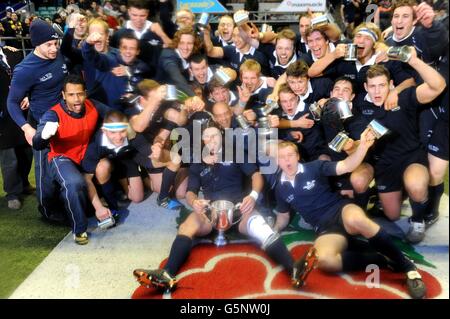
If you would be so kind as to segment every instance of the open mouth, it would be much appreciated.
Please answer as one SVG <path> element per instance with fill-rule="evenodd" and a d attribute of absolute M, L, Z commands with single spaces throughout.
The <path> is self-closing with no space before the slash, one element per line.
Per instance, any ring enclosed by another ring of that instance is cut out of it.
<path fill-rule="evenodd" d="M 322 50 L 320 49 L 313 49 L 312 51 L 314 55 L 314 56 L 319 57 L 321 56 Z"/>

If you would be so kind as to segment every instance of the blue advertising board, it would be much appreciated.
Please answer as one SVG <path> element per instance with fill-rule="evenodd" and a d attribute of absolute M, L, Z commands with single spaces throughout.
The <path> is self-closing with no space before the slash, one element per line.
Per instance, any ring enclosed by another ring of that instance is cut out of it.
<path fill-rule="evenodd" d="M 202 12 L 215 13 L 225 12 L 229 11 L 216 0 L 178 0 L 177 3 L 177 10 L 184 9 L 189 9 L 194 13 L 204 13 Z"/>

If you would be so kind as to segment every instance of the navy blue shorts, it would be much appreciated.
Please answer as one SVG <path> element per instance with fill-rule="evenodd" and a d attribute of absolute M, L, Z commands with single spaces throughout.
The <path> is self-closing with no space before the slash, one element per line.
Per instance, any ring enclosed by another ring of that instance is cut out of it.
<path fill-rule="evenodd" d="M 401 191 L 403 187 L 403 175 L 408 166 L 412 164 L 421 164 L 428 168 L 428 162 L 427 153 L 421 148 L 407 157 L 397 160 L 396 162 L 389 165 L 377 164 L 374 166 L 375 172 L 375 178 L 377 189 L 379 193 L 386 193 L 390 192 Z"/>
<path fill-rule="evenodd" d="M 139 167 L 138 169 L 138 164 L 128 157 L 127 159 L 111 159 L 111 163 L 112 163 L 114 168 L 113 171 L 113 175 L 119 179 L 127 178 L 136 177 L 140 176 Z"/>
<path fill-rule="evenodd" d="M 155 168 L 152 163 L 151 159 L 149 157 L 151 154 L 151 143 L 142 135 L 138 134 L 131 142 L 133 146 L 137 151 L 133 159 L 138 165 L 146 169 L 150 174 L 154 174 L 161 173 L 164 169 L 164 167 L 160 168 Z"/>
<path fill-rule="evenodd" d="M 449 131 L 448 122 L 439 119 L 433 129 L 431 137 L 428 144 L 428 153 L 429 153 L 441 159 L 448 161 L 449 159 L 449 148 L 448 144 L 449 140 L 448 137 Z"/>
<path fill-rule="evenodd" d="M 338 176 L 334 176 L 330 177 L 330 179 L 332 186 L 335 191 L 348 190 L 353 190 L 353 187 L 350 180 L 350 173 L 349 173 L 342 175 Z"/>
<path fill-rule="evenodd" d="M 320 236 L 328 234 L 338 234 L 346 237 L 349 235 L 345 229 L 342 217 L 342 213 L 343 209 L 346 205 L 351 204 L 351 201 L 347 199 L 343 199 L 332 206 L 327 210 L 326 215 L 331 217 L 322 220 L 319 224 L 314 227 L 314 229 L 317 235 Z"/>

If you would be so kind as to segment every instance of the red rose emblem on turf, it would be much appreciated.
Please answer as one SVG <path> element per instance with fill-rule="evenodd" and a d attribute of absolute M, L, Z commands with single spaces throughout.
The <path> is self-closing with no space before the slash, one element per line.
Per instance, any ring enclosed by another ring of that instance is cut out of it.
<path fill-rule="evenodd" d="M 196 298 L 207 299 L 222 298 L 226 299 L 237 298 L 334 298 L 355 299 L 359 298 L 386 299 L 409 298 L 405 284 L 404 275 L 400 273 L 393 273 L 387 270 L 381 270 L 379 274 L 380 281 L 378 288 L 371 288 L 366 284 L 366 280 L 370 273 L 360 272 L 349 274 L 328 274 L 318 270 L 313 270 L 309 276 L 305 286 L 300 289 L 291 288 L 290 279 L 284 270 L 269 259 L 267 255 L 254 244 L 231 244 L 220 248 L 210 245 L 203 244 L 195 247 L 185 264 L 177 275 L 178 283 L 177 289 L 170 293 L 162 295 L 154 289 L 139 287 L 133 294 L 132 298 L 140 298 L 191 299 Z M 442 290 L 438 280 L 426 271 L 419 270 L 427 286 L 427 298 L 434 298 L 440 295 Z M 310 243 L 302 243 L 296 242 L 288 246 L 295 259 L 303 255 L 311 245 Z"/>

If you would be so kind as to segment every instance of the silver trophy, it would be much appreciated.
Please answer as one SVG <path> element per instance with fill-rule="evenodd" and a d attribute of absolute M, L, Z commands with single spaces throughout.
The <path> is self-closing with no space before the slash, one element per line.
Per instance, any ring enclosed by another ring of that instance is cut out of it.
<path fill-rule="evenodd" d="M 312 19 L 311 20 L 311 26 L 312 28 L 317 27 L 324 25 L 329 24 L 331 20 L 328 16 L 329 15 L 321 15 Z"/>
<path fill-rule="evenodd" d="M 322 113 L 322 109 L 317 102 L 313 102 L 315 103 L 310 104 L 309 109 L 315 121 L 319 121 Z"/>
<path fill-rule="evenodd" d="M 244 11 L 239 11 L 235 13 L 234 12 L 233 19 L 234 21 L 237 26 L 240 26 L 248 22 L 249 22 L 249 16 L 248 12 Z"/>
<path fill-rule="evenodd" d="M 220 84 L 224 86 L 231 82 L 231 77 L 223 70 L 219 68 L 220 69 L 217 69 L 214 75 L 214 77 Z"/>
<path fill-rule="evenodd" d="M 267 135 L 272 134 L 272 131 L 270 125 L 268 116 L 271 112 L 279 107 L 277 102 L 276 102 L 272 100 L 267 100 L 266 102 L 267 104 L 263 107 L 256 109 L 255 111 L 257 115 L 258 119 L 258 133 L 263 135 Z"/>
<path fill-rule="evenodd" d="M 348 136 L 345 132 L 339 132 L 328 145 L 330 149 L 331 149 L 336 152 L 341 152 L 350 138 Z"/>
<path fill-rule="evenodd" d="M 262 24 L 261 28 L 261 32 L 264 33 L 268 32 L 268 31 L 270 27 L 268 24 L 264 23 L 265 24 Z"/>
<path fill-rule="evenodd" d="M 383 136 L 389 132 L 389 130 L 377 121 L 375 119 L 371 121 L 368 126 L 374 133 L 377 139 L 381 138 Z"/>
<path fill-rule="evenodd" d="M 225 236 L 225 232 L 234 225 L 240 222 L 242 215 L 238 220 L 234 221 L 234 215 L 235 211 L 239 209 L 241 205 L 240 203 L 235 205 L 231 202 L 226 200 L 218 200 L 211 203 L 207 208 L 207 216 L 210 215 L 210 221 L 213 227 L 218 230 L 218 236 L 214 239 L 214 244 L 219 247 L 224 246 L 228 243 L 228 241 Z"/>
<path fill-rule="evenodd" d="M 166 95 L 164 99 L 166 101 L 177 101 L 178 99 L 177 94 L 177 90 L 175 85 L 167 85 L 167 88 Z"/>
<path fill-rule="evenodd" d="M 207 27 L 209 23 L 210 16 L 209 13 L 203 12 L 200 16 L 198 22 L 197 21 L 197 26 L 200 31 L 204 31 Z"/>
<path fill-rule="evenodd" d="M 392 47 L 394 46 L 389 47 L 387 51 L 387 55 L 390 60 L 396 60 L 404 62 L 408 62 L 411 57 L 411 51 L 409 47 L 405 45 L 404 46 L 396 47 Z"/>
<path fill-rule="evenodd" d="M 103 220 L 98 222 L 98 227 L 103 230 L 109 229 L 110 228 L 114 226 L 116 222 L 113 216 L 109 216 L 109 217 Z"/>
<path fill-rule="evenodd" d="M 340 118 L 343 120 L 353 116 L 349 103 L 343 100 L 339 100 L 338 105 L 337 103 L 337 108 Z"/>
<path fill-rule="evenodd" d="M 357 46 L 354 44 L 346 44 L 346 49 L 344 59 L 346 61 L 356 61 L 357 59 Z"/>
<path fill-rule="evenodd" d="M 236 120 L 241 128 L 242 128 L 244 136 L 245 135 L 247 134 L 249 129 L 250 129 L 250 125 L 247 121 L 245 117 L 241 114 L 236 116 Z"/>
<path fill-rule="evenodd" d="M 324 110 L 336 112 L 338 113 L 340 119 L 343 120 L 353 116 L 350 105 L 349 103 L 341 99 L 332 97 L 334 98 L 332 98 L 328 99 L 323 108 Z"/>

